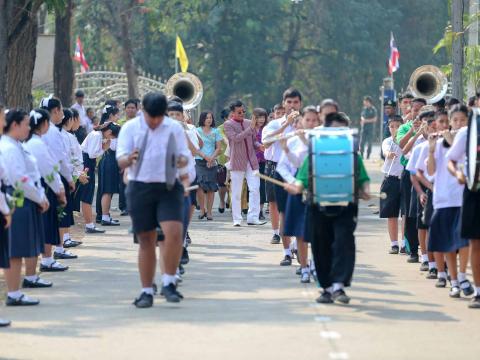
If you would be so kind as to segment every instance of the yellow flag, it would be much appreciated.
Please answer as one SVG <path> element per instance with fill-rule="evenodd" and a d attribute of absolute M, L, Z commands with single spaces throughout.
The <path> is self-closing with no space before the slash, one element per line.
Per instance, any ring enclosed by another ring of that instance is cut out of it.
<path fill-rule="evenodd" d="M 182 42 L 179 36 L 177 34 L 176 41 L 176 57 L 179 61 L 181 70 L 183 72 L 187 72 L 189 63 L 187 55 L 182 43 Z"/>

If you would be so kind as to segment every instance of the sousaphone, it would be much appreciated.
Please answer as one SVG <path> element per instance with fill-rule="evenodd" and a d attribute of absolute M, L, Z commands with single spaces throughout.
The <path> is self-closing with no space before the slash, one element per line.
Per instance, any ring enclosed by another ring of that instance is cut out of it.
<path fill-rule="evenodd" d="M 202 99 L 203 95 L 203 87 L 201 82 L 198 77 L 193 74 L 186 72 L 180 72 L 173 75 L 167 82 L 165 91 L 168 97 L 172 96 L 176 96 L 183 100 L 183 106 L 184 110 L 190 110 L 196 108 L 200 103 Z"/>

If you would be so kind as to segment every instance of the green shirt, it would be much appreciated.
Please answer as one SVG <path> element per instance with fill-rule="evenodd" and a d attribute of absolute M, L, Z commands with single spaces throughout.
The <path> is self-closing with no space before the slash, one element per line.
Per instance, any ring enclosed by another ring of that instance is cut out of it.
<path fill-rule="evenodd" d="M 357 153 L 357 160 L 358 168 L 357 166 L 358 175 L 356 187 L 360 188 L 365 182 L 370 181 L 368 174 L 364 165 L 362 157 Z M 308 156 L 302 164 L 297 173 L 296 179 L 301 182 L 304 188 L 308 188 L 309 166 Z"/>
<path fill-rule="evenodd" d="M 219 132 L 222 137 L 223 138 L 221 142 L 221 149 L 219 155 L 217 156 L 217 160 L 220 165 L 225 165 L 228 160 L 227 155 L 226 157 L 225 153 L 227 146 L 224 140 L 223 139 L 227 139 L 226 138 L 224 130 L 224 123 L 217 128 Z"/>
<path fill-rule="evenodd" d="M 396 138 L 396 143 L 399 144 L 401 139 L 403 139 L 413 126 L 413 122 L 412 121 L 408 121 L 408 122 L 400 126 L 397 133 Z M 404 166 L 406 166 L 409 160 L 402 155 L 400 161 L 400 163 Z"/>

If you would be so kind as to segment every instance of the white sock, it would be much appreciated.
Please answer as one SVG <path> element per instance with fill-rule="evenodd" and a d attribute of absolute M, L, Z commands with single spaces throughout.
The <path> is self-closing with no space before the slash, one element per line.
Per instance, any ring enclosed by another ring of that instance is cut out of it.
<path fill-rule="evenodd" d="M 149 288 L 142 288 L 142 292 L 150 295 L 154 295 L 154 292 L 152 287 L 147 287 Z"/>
<path fill-rule="evenodd" d="M 331 285 L 330 287 L 329 287 L 325 289 L 324 290 L 329 293 L 332 294 L 333 293 L 333 289 Z"/>
<path fill-rule="evenodd" d="M 428 262 L 428 255 L 426 254 L 422 254 L 422 262 Z"/>
<path fill-rule="evenodd" d="M 25 276 L 25 279 L 28 281 L 33 282 L 37 280 L 38 276 L 37 275 L 34 275 L 30 276 Z"/>
<path fill-rule="evenodd" d="M 85 227 L 91 229 L 93 229 L 95 227 L 94 223 L 87 223 L 86 225 L 85 223 Z"/>
<path fill-rule="evenodd" d="M 280 234 L 280 230 L 278 229 L 273 229 L 274 236 L 275 235 L 279 235 Z"/>
<path fill-rule="evenodd" d="M 102 215 L 102 221 L 110 221 L 111 218 L 110 215 Z"/>
<path fill-rule="evenodd" d="M 333 292 L 340 290 L 342 290 L 344 288 L 344 284 L 342 283 L 333 283 Z"/>
<path fill-rule="evenodd" d="M 56 246 L 55 248 L 55 252 L 59 253 L 63 253 L 65 251 L 63 247 L 64 246 Z"/>
<path fill-rule="evenodd" d="M 63 241 L 69 240 L 70 239 L 70 235 L 68 232 L 64 234 L 63 237 Z"/>
<path fill-rule="evenodd" d="M 459 272 L 458 275 L 458 279 L 460 283 L 466 280 L 466 273 Z"/>
<path fill-rule="evenodd" d="M 429 270 L 434 269 L 436 269 L 437 268 L 436 263 L 434 260 L 433 262 L 429 262 Z"/>
<path fill-rule="evenodd" d="M 175 284 L 176 283 L 176 279 L 175 274 L 171 275 L 165 274 L 162 275 L 162 280 L 163 286 L 167 286 L 171 284 Z"/>
<path fill-rule="evenodd" d="M 452 287 L 458 287 L 459 285 L 459 283 L 457 279 L 453 280 L 455 279 L 452 279 L 451 282 Z"/>
<path fill-rule="evenodd" d="M 284 249 L 284 255 L 286 256 L 290 256 L 291 258 L 292 254 L 291 249 Z"/>
<path fill-rule="evenodd" d="M 306 273 L 310 273 L 310 269 L 308 266 L 301 269 L 302 274 Z"/>
<path fill-rule="evenodd" d="M 9 292 L 7 293 L 8 297 L 15 299 L 19 299 L 22 295 L 22 292 L 19 290 L 11 292 Z"/>
<path fill-rule="evenodd" d="M 41 262 L 42 265 L 46 266 L 50 266 L 55 260 L 54 261 L 53 257 L 42 257 Z"/>
<path fill-rule="evenodd" d="M 447 279 L 447 275 L 446 272 L 438 272 L 438 278 L 440 278 Z"/>
<path fill-rule="evenodd" d="M 391 240 L 391 246 L 393 247 L 394 246 L 398 246 L 399 244 L 397 240 L 393 240 L 392 242 Z"/>

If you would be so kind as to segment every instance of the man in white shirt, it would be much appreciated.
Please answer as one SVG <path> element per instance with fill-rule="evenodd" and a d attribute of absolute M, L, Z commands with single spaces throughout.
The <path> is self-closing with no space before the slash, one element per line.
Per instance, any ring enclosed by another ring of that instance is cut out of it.
<path fill-rule="evenodd" d="M 139 241 L 139 251 L 138 264 L 143 291 L 134 303 L 139 309 L 153 306 L 153 286 L 156 264 L 157 227 L 160 223 L 165 239 L 160 244 L 161 254 L 165 271 L 162 277 L 162 293 L 168 302 L 179 302 L 184 297 L 176 290 L 176 272 L 182 252 L 184 189 L 189 186 L 188 165 L 189 151 L 183 128 L 178 122 L 166 116 L 167 108 L 167 99 L 162 93 L 148 93 L 143 100 L 143 113 L 138 117 L 128 122 L 122 127 L 118 140 L 116 155 L 120 169 L 128 168 L 127 205 L 132 220 L 133 230 Z M 176 180 L 178 173 L 181 183 Z"/>
<path fill-rule="evenodd" d="M 79 143 L 82 143 L 86 136 L 93 128 L 92 122 L 88 116 L 85 108 L 83 104 L 85 95 L 82 90 L 77 90 L 75 93 L 75 104 L 72 105 L 71 108 L 77 110 L 80 116 L 80 125 L 79 129 L 75 133 L 75 134 Z"/>

